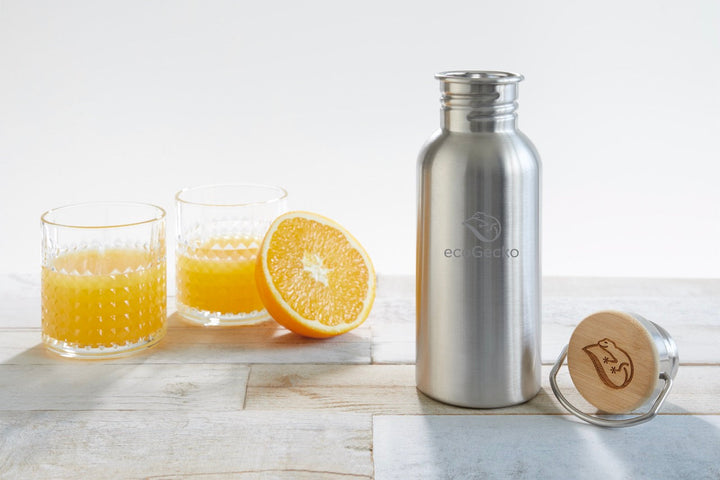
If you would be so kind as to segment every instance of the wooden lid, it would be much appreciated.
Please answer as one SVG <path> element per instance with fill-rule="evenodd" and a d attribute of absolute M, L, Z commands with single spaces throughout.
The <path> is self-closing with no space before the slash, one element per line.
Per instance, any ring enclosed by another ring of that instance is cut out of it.
<path fill-rule="evenodd" d="M 571 337 L 568 349 L 568 369 L 575 387 L 587 401 L 602 411 L 613 414 L 628 413 L 642 405 L 653 393 L 659 377 L 659 359 L 658 352 L 650 333 L 640 321 L 628 313 L 613 311 L 602 311 L 591 315 L 583 320 L 577 327 Z"/>

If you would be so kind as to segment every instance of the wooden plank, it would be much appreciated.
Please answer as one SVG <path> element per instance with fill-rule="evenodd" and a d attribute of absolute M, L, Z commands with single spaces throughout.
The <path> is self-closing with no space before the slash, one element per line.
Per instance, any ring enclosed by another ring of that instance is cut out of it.
<path fill-rule="evenodd" d="M 435 402 L 417 393 L 415 387 L 414 366 L 398 365 L 374 365 L 368 366 L 352 365 L 252 365 L 246 397 L 246 410 L 321 410 L 359 413 L 416 413 L 424 408 L 436 409 Z M 441 409 L 446 407 L 438 404 Z"/>
<path fill-rule="evenodd" d="M 370 318 L 368 320 L 372 333 L 372 362 L 384 364 L 415 364 L 415 302 L 414 298 L 406 297 L 390 297 L 377 300 Z"/>
<path fill-rule="evenodd" d="M 669 297 L 551 297 L 546 296 L 543 303 L 543 324 L 562 324 L 572 328 L 590 314 L 602 310 L 616 310 L 634 312 L 664 327 L 674 335 L 685 329 L 701 326 L 720 326 L 720 297 L 703 297 L 699 298 Z"/>
<path fill-rule="evenodd" d="M 667 329 L 677 344 L 681 363 L 686 364 L 720 364 L 720 351 L 716 348 L 717 340 L 720 336 L 720 297 L 698 297 L 694 298 L 674 297 L 655 298 L 647 297 L 581 297 L 572 298 L 545 297 L 543 304 L 543 363 L 554 363 L 555 357 L 569 340 L 572 333 L 577 324 L 590 314 L 602 310 L 619 310 L 637 313 Z"/>
<path fill-rule="evenodd" d="M 211 473 L 207 474 L 189 474 L 168 475 L 145 477 L 149 480 L 158 478 L 164 480 L 181 480 L 190 478 L 193 480 L 215 480 L 229 478 L 236 480 L 355 480 L 361 480 L 375 477 L 367 475 L 360 475 L 307 470 L 291 469 L 285 470 L 269 469 L 238 472 L 222 472 L 218 474 Z"/>
<path fill-rule="evenodd" d="M 121 365 L 66 361 L 51 365 L 0 365 L 0 411 L 57 410 L 65 411 L 86 410 L 120 410 L 125 411 L 142 410 L 165 411 L 198 410 L 215 411 L 242 410 L 249 367 L 242 365 L 154 365 L 150 364 L 130 365 Z"/>
<path fill-rule="evenodd" d="M 252 365 L 248 381 L 248 387 L 272 387 L 276 388 L 295 387 L 303 388 L 308 387 L 392 387 L 397 386 L 406 387 L 415 385 L 415 371 L 414 366 L 398 365 Z"/>
<path fill-rule="evenodd" d="M 524 404 L 501 409 L 468 409 L 446 405 L 426 397 L 415 388 L 414 366 L 408 365 L 333 366 L 311 365 L 252 365 L 248 384 L 245 407 L 249 410 L 310 410 L 371 413 L 378 414 L 547 414 L 554 415 L 567 413 L 554 396 L 550 388 L 548 378 L 550 366 L 543 367 L 541 392 L 532 400 Z M 680 369 L 674 388 L 662 410 L 662 414 L 720 414 L 720 404 L 716 401 L 720 394 L 720 367 L 710 366 L 687 366 Z M 577 407 L 589 413 L 595 413 L 596 409 L 587 403 L 574 388 L 566 368 L 562 368 L 558 376 L 558 383 L 565 396 Z"/>
<path fill-rule="evenodd" d="M 693 297 L 720 297 L 720 279 L 664 278 L 571 277 L 545 276 L 542 280 L 543 295 L 552 297 L 556 296 L 571 297 L 622 297 L 626 296 L 637 297 L 663 297 L 672 296 L 684 298 Z M 378 287 L 386 297 L 401 297 L 414 298 L 415 292 L 415 279 L 413 275 L 380 275 L 378 279 Z"/>
<path fill-rule="evenodd" d="M 372 477 L 371 442 L 371 418 L 367 415 L 300 413 L 210 411 L 199 408 L 194 410 L 152 411 L 4 412 L 0 419 L 0 478 L 196 478 L 274 478 L 367 479 Z"/>
<path fill-rule="evenodd" d="M 554 363 L 563 346 L 567 344 L 574 329 L 585 317 L 596 311 L 612 309 L 636 312 L 668 330 L 678 345 L 682 364 L 720 364 L 720 351 L 717 347 L 717 340 L 720 336 L 720 296 L 688 298 L 672 297 L 659 298 L 643 297 L 545 297 L 543 301 L 542 350 L 542 361 L 547 364 Z M 372 349 L 372 363 L 393 364 L 410 364 L 415 362 L 415 336 L 414 299 L 397 297 L 379 302 L 377 319 L 371 322 L 373 344 Z"/>
<path fill-rule="evenodd" d="M 621 297 L 625 296 L 638 297 L 663 297 L 672 296 L 685 298 L 690 297 L 720 297 L 720 279 L 634 278 L 592 277 L 543 277 L 543 296 L 583 297 Z"/>
<path fill-rule="evenodd" d="M 170 326 L 167 337 L 156 347 L 138 355 L 113 361 L 117 363 L 291 363 L 415 364 L 415 323 L 384 323 L 381 318 L 372 318 L 364 326 L 336 338 L 323 340 L 306 339 L 286 331 L 279 327 L 245 327 L 237 329 L 207 330 L 195 327 Z M 717 340 L 720 336 L 720 325 L 689 324 L 686 328 L 681 326 L 668 327 L 679 348 L 681 364 L 720 364 L 720 352 L 717 348 Z M 42 364 L 55 363 L 60 358 L 47 353 L 40 342 L 40 329 L 0 329 L 0 363 L 23 364 Z M 544 323 L 542 335 L 542 361 L 546 364 L 553 363 L 562 348 L 568 341 L 576 324 L 564 317 L 559 316 Z"/>
<path fill-rule="evenodd" d="M 691 309 L 700 307 L 708 301 L 714 302 L 710 309 L 715 307 L 720 296 L 720 279 L 665 279 L 566 277 L 544 277 L 543 282 L 543 298 L 567 298 L 572 303 L 577 298 L 590 303 L 592 298 L 616 299 L 610 303 L 625 304 L 628 296 L 641 300 L 641 314 L 647 309 L 653 309 L 645 312 L 648 317 L 655 317 L 657 313 L 663 315 L 664 308 L 653 308 L 653 302 L 645 303 L 645 298 L 664 299 L 670 297 L 682 302 Z M 30 274 L 0 274 L 0 326 L 5 327 L 29 328 L 39 326 L 39 311 L 40 287 L 39 272 Z M 391 301 L 402 299 L 414 302 L 415 290 L 414 277 L 410 275 L 379 275 L 376 308 L 379 302 L 385 299 Z M 585 314 L 599 309 L 610 308 L 603 299 L 601 304 L 594 303 Z M 168 301 L 169 313 L 174 311 L 175 299 L 171 296 Z M 688 314 L 687 318 L 694 318 L 693 314 Z"/>
<path fill-rule="evenodd" d="M 332 340 L 319 342 L 295 336 L 276 326 L 215 330 L 189 327 L 172 314 L 170 318 L 168 338 L 158 347 L 159 354 L 153 354 L 150 361 L 167 362 L 213 362 L 214 353 L 235 363 L 320 363 L 414 363 L 414 282 L 411 276 L 381 276 L 378 283 L 378 296 L 370 318 L 361 328 Z M 679 345 L 681 362 L 695 364 L 720 363 L 720 355 L 713 340 L 720 337 L 720 280 L 624 279 L 556 278 L 544 278 L 545 292 L 543 307 L 543 363 L 551 363 L 564 344 L 568 341 L 574 327 L 588 314 L 602 309 L 616 309 L 636 312 L 668 329 Z M 0 275 L 0 294 L 5 301 L 0 303 L 0 324 L 4 327 L 39 327 L 39 285 L 37 275 Z M 0 339 L 0 361 L 19 355 L 36 344 L 21 341 L 21 345 L 9 345 Z M 169 311 L 173 313 L 174 299 L 169 297 Z M 218 352 L 208 352 L 208 345 Z M 119 361 L 133 363 L 133 359 Z M 43 360 L 36 356 L 33 361 Z M 335 343 L 349 343 L 340 346 Z"/>

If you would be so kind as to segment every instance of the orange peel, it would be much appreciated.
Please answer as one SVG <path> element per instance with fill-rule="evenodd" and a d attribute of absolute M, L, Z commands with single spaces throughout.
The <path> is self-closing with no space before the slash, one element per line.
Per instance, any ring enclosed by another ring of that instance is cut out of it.
<path fill-rule="evenodd" d="M 324 338 L 335 336 L 349 331 L 361 325 L 367 318 L 374 302 L 376 286 L 375 272 L 369 256 L 360 243 L 337 222 L 316 213 L 297 211 L 280 215 L 270 226 L 258 252 L 255 273 L 256 283 L 260 297 L 268 313 L 280 324 L 294 332 L 307 337 Z"/>

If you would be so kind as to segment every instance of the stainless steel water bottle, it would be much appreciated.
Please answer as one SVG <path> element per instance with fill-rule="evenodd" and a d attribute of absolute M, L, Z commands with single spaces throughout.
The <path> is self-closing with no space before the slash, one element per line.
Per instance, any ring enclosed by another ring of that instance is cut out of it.
<path fill-rule="evenodd" d="M 441 127 L 421 150 L 418 163 L 417 304 L 416 380 L 418 389 L 436 400 L 465 407 L 486 408 L 501 407 L 524 402 L 535 396 L 540 387 L 540 198 L 540 161 L 532 142 L 516 128 L 518 85 L 524 77 L 513 73 L 490 71 L 441 72 L 435 77 L 441 81 Z"/>

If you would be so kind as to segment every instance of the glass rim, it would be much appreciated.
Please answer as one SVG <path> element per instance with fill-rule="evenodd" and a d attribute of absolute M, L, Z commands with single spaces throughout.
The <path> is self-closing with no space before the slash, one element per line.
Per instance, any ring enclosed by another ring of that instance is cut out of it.
<path fill-rule="evenodd" d="M 208 184 L 182 188 L 175 195 L 176 202 L 188 205 L 204 206 L 211 207 L 238 207 L 256 205 L 271 204 L 285 199 L 288 195 L 287 190 L 280 186 L 267 184 L 243 183 L 222 183 L 220 184 Z M 220 187 L 244 187 L 259 188 L 276 191 L 278 196 L 265 200 L 260 200 L 232 203 L 222 203 L 206 201 L 193 201 L 182 198 L 182 195 L 194 191 L 216 188 Z"/>
<path fill-rule="evenodd" d="M 40 217 L 43 224 L 67 228 L 86 229 L 91 230 L 127 227 L 153 223 L 165 219 L 166 213 L 165 209 L 155 204 L 140 202 L 114 201 L 92 201 L 65 205 L 47 210 Z M 148 207 L 154 209 L 157 213 L 154 217 L 143 220 L 132 222 L 117 223 L 96 225 L 80 225 L 64 222 L 50 220 L 48 217 L 56 212 L 75 208 L 86 207 L 101 207 L 103 206 Z"/>

